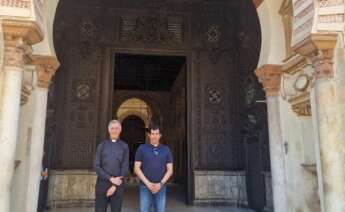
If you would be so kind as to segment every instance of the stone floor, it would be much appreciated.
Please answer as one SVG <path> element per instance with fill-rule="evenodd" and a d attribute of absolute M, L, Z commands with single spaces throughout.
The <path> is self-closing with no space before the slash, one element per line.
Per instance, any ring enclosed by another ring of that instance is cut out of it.
<path fill-rule="evenodd" d="M 167 202 L 167 208 L 166 212 L 255 212 L 255 211 L 247 209 L 232 207 L 225 207 L 193 206 L 189 206 L 185 204 L 183 191 L 180 187 L 174 186 L 168 187 Z M 139 211 L 138 208 L 139 197 L 138 196 L 137 187 L 129 186 L 126 190 L 124 199 L 123 208 L 122 212 L 135 212 Z M 52 208 L 46 212 L 93 212 L 95 208 Z M 110 211 L 110 209 L 107 210 Z"/>

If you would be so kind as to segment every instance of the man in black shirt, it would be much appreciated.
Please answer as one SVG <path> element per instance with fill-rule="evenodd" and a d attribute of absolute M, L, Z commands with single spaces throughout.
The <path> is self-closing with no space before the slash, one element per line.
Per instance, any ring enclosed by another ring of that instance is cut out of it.
<path fill-rule="evenodd" d="M 108 128 L 110 139 L 105 140 L 100 143 L 97 148 L 96 154 L 95 167 L 97 175 L 96 190 L 96 197 L 95 212 L 106 212 L 108 203 L 110 200 L 111 208 L 111 212 L 121 212 L 124 188 L 124 178 L 128 175 L 129 159 L 129 152 L 128 145 L 118 138 L 121 132 L 121 124 L 118 120 L 113 120 L 109 123 Z"/>

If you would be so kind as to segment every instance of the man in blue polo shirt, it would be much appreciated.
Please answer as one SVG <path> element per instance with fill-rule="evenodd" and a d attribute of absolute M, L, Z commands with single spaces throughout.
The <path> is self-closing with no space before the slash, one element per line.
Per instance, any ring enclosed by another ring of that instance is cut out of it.
<path fill-rule="evenodd" d="M 150 142 L 146 144 L 142 144 L 138 149 L 135 156 L 135 172 L 141 181 L 139 186 L 140 196 L 140 212 L 149 212 L 152 204 L 156 212 L 164 212 L 166 203 L 166 184 L 169 179 L 173 173 L 173 160 L 172 155 L 170 149 L 166 146 L 160 143 L 161 134 L 159 126 L 154 125 L 150 127 L 148 135 Z"/>

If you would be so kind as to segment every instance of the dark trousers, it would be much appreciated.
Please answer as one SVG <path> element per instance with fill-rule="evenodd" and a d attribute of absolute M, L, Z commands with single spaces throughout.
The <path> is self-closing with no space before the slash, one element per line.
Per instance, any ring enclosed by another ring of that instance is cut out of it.
<path fill-rule="evenodd" d="M 38 200 L 38 205 L 37 212 L 44 212 L 44 211 L 46 207 L 47 200 L 48 186 L 48 180 L 41 180 L 40 183 L 39 195 Z"/>
<path fill-rule="evenodd" d="M 106 197 L 107 191 L 111 186 L 110 182 L 99 179 L 97 179 L 96 188 L 96 192 L 95 196 L 96 196 L 95 208 L 95 212 L 106 212 L 108 204 L 110 203 L 111 208 L 111 212 L 121 212 L 122 205 L 123 199 L 124 188 L 124 184 L 120 185 L 122 186 L 117 186 L 116 192 L 110 197 Z"/>

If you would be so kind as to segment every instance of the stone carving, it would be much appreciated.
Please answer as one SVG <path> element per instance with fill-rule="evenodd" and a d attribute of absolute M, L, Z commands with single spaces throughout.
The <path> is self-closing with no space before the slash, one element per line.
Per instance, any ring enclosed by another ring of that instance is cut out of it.
<path fill-rule="evenodd" d="M 310 67 L 307 60 L 303 56 L 297 55 L 294 57 L 282 67 L 284 73 L 283 80 L 282 95 L 284 99 L 288 99 L 288 101 L 291 105 L 293 111 L 299 116 L 311 116 L 310 94 L 310 90 L 314 83 L 314 78 L 312 75 Z"/>
<path fill-rule="evenodd" d="M 344 23 L 344 14 L 333 14 L 329 15 L 320 15 L 319 18 L 319 23 Z"/>
<path fill-rule="evenodd" d="M 31 94 L 31 89 L 27 87 L 29 86 L 22 86 L 21 91 L 21 97 L 20 102 L 21 106 L 25 105 L 28 101 Z"/>
<path fill-rule="evenodd" d="M 320 0 L 319 3 L 320 7 L 328 7 L 333 6 L 340 5 L 344 4 L 344 0 Z"/>
<path fill-rule="evenodd" d="M 279 13 L 281 14 L 283 23 L 284 25 L 285 38 L 286 56 L 288 58 L 292 56 L 294 52 L 293 51 L 291 45 L 292 40 L 293 16 L 293 12 L 292 1 L 290 0 L 284 0 L 280 9 Z"/>
<path fill-rule="evenodd" d="M 82 83 L 78 85 L 76 89 L 76 94 L 77 98 L 79 98 L 81 100 L 88 100 L 86 99 L 90 98 L 90 92 L 91 88 L 89 84 L 85 83 Z"/>
<path fill-rule="evenodd" d="M 333 61 L 333 52 L 336 45 L 337 39 L 337 34 L 311 34 L 309 37 L 296 47 L 296 51 L 302 55 L 310 59 L 314 68 L 315 68 L 315 72 L 316 78 L 330 77 L 332 78 L 334 74 Z"/>
<path fill-rule="evenodd" d="M 206 33 L 207 39 L 207 41 L 213 44 L 217 44 L 220 40 L 220 38 L 222 34 L 220 30 L 219 26 L 214 25 L 210 25 L 207 29 Z"/>
<path fill-rule="evenodd" d="M 17 40 L 10 39 L 12 40 L 8 39 L 6 40 L 5 41 L 5 45 L 4 62 L 4 66 L 12 66 L 21 67 L 23 66 L 25 62 L 24 57 L 25 59 L 25 52 L 24 48 L 30 48 L 24 44 L 23 43 L 22 39 L 15 39 Z"/>
<path fill-rule="evenodd" d="M 1 0 L 0 2 L 0 6 L 9 7 L 21 8 L 26 9 L 30 9 L 31 4 L 31 0 Z"/>
<path fill-rule="evenodd" d="M 311 106 L 309 94 L 308 92 L 307 96 L 300 96 L 296 98 L 294 98 L 289 101 L 292 105 L 292 108 L 295 113 L 300 116 L 311 116 Z"/>
<path fill-rule="evenodd" d="M 147 44 L 171 44 L 177 42 L 175 35 L 173 31 L 169 30 L 169 18 L 162 16 L 140 16 L 133 19 L 134 18 L 122 17 L 121 20 L 121 40 L 126 41 L 132 41 Z"/>
<path fill-rule="evenodd" d="M 86 21 L 82 22 L 80 26 L 80 30 L 83 42 L 84 41 L 90 41 L 94 38 L 96 29 L 95 28 L 94 24 L 90 21 Z"/>
<path fill-rule="evenodd" d="M 52 78 L 55 74 L 56 71 L 60 65 L 60 64 L 56 58 L 57 57 L 49 56 L 44 56 L 34 55 L 32 58 L 32 63 L 37 66 L 36 67 L 38 78 L 38 86 L 44 88 L 48 88 L 50 84 Z"/>
<path fill-rule="evenodd" d="M 282 73 L 281 66 L 277 65 L 265 65 L 256 70 L 256 74 L 260 82 L 261 82 L 266 93 L 266 96 L 274 96 L 279 94 L 280 89 L 281 77 Z"/>
<path fill-rule="evenodd" d="M 225 201 L 229 204 L 242 205 L 247 205 L 246 181 L 245 172 L 237 171 L 239 172 L 233 171 L 194 171 L 195 181 L 195 202 L 202 203 L 208 203 L 209 199 Z"/>
<path fill-rule="evenodd" d="M 81 163 L 80 162 L 92 160 L 92 151 L 91 153 L 92 148 L 90 146 L 91 144 L 88 139 L 83 141 L 79 138 L 78 138 L 79 142 L 75 141 L 72 143 L 71 144 L 71 156 L 72 156 L 71 160 L 77 162 Z"/>
<path fill-rule="evenodd" d="M 221 94 L 220 90 L 219 90 L 215 88 L 210 88 L 208 91 L 209 98 L 209 102 L 213 104 L 219 104 L 222 100 Z"/>

